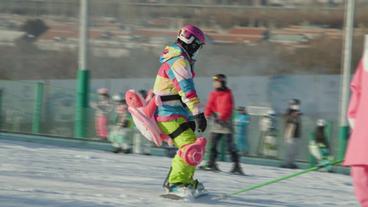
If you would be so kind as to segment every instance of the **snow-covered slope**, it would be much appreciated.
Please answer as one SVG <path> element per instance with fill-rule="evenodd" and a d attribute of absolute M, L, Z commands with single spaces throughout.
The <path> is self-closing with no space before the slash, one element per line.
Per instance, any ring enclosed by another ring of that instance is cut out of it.
<path fill-rule="evenodd" d="M 295 207 L 343 206 L 347 207 L 358 206 L 352 192 L 351 180 L 349 176 L 317 172 L 308 174 L 224 200 L 218 200 L 218 195 L 229 192 L 291 173 L 296 171 L 269 167 L 242 164 L 244 171 L 251 176 L 236 176 L 221 172 L 217 173 L 198 171 L 196 177 L 203 182 L 210 192 L 210 196 L 203 197 L 193 202 L 183 201 L 171 201 L 158 196 L 163 193 L 161 185 L 170 165 L 170 158 L 149 156 L 116 154 L 108 152 L 70 148 L 60 148 L 43 145 L 0 140 L 0 207 L 83 207 L 154 206 L 162 207 L 167 206 L 238 206 L 261 207 L 267 206 L 276 207 L 282 206 Z M 219 163 L 220 168 L 226 171 L 231 168 L 231 163 Z"/>

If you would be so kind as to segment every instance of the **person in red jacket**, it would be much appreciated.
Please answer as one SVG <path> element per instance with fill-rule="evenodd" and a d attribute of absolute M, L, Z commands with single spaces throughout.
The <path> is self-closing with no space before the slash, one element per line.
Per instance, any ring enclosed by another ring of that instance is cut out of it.
<path fill-rule="evenodd" d="M 226 137 L 227 147 L 229 153 L 234 164 L 231 173 L 244 175 L 240 166 L 239 161 L 239 156 L 235 145 L 233 139 L 233 131 L 232 114 L 234 106 L 233 96 L 231 90 L 227 87 L 226 82 L 226 76 L 223 74 L 218 74 L 213 77 L 213 84 L 214 90 L 209 95 L 209 99 L 207 104 L 205 108 L 205 117 L 212 117 L 214 120 L 213 126 L 211 131 L 211 135 L 212 147 L 211 145 L 209 160 L 206 166 L 203 166 L 202 169 L 209 170 L 218 171 L 219 169 L 216 163 L 216 159 L 218 154 L 217 150 L 217 146 L 222 137 Z"/>

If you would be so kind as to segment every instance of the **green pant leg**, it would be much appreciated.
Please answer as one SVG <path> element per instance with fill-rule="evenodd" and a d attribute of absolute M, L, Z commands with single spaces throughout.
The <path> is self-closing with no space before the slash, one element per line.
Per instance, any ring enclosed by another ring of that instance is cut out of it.
<path fill-rule="evenodd" d="M 180 157 L 177 154 L 172 161 L 172 169 L 168 181 L 170 183 L 177 183 L 188 184 L 192 183 L 195 167 L 189 165 Z M 185 145 L 194 143 L 196 139 L 196 135 L 191 129 L 187 129 L 187 130 L 183 132 L 173 140 L 175 146 L 179 148 L 179 150 Z M 181 124 L 185 122 L 185 120 L 181 118 L 176 120 L 165 122 L 159 122 L 158 124 L 161 129 L 165 134 L 169 134 L 176 130 Z"/>
<path fill-rule="evenodd" d="M 178 183 L 184 184 L 188 184 L 192 183 L 193 179 L 193 176 L 195 171 L 195 167 L 193 166 L 191 166 L 185 163 L 182 158 L 181 158 L 177 155 L 176 154 L 172 161 L 172 170 L 169 176 L 168 182 L 171 184 Z"/>

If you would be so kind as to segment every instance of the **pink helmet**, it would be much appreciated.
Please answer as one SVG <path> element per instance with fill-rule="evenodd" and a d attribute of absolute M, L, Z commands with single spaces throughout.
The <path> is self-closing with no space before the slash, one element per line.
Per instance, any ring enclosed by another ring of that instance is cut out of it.
<path fill-rule="evenodd" d="M 193 43 L 193 42 L 196 38 L 200 43 L 201 44 L 205 44 L 205 36 L 203 32 L 197 27 L 193 25 L 189 24 L 181 28 L 179 31 L 177 38 L 184 42 L 184 43 L 189 44 Z"/>
<path fill-rule="evenodd" d="M 97 91 L 98 94 L 108 94 L 109 92 L 110 91 L 106 88 L 99 88 Z"/>

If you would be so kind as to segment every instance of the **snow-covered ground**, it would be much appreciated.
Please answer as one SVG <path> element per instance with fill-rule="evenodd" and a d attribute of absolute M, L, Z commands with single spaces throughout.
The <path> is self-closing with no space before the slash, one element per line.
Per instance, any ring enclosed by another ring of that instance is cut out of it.
<path fill-rule="evenodd" d="M 170 162 L 169 158 L 151 156 L 114 154 L 109 152 L 71 148 L 64 148 L 35 144 L 0 140 L 0 207 L 43 207 L 47 206 L 60 207 L 83 207 L 156 206 L 160 207 L 167 206 L 238 206 L 261 207 L 267 206 L 276 207 L 282 206 L 295 207 L 343 206 L 347 207 L 358 206 L 353 195 L 350 176 L 335 174 L 314 172 L 279 183 L 223 200 L 218 200 L 218 195 L 229 192 L 291 173 L 296 171 L 277 168 L 243 164 L 243 170 L 251 176 L 236 176 L 225 173 L 217 173 L 198 171 L 196 177 L 202 181 L 211 193 L 210 196 L 203 197 L 192 202 L 184 201 L 172 201 L 159 197 L 162 192 L 162 182 L 166 175 Z M 225 171 L 231 167 L 230 163 L 219 163 L 220 167 Z"/>

